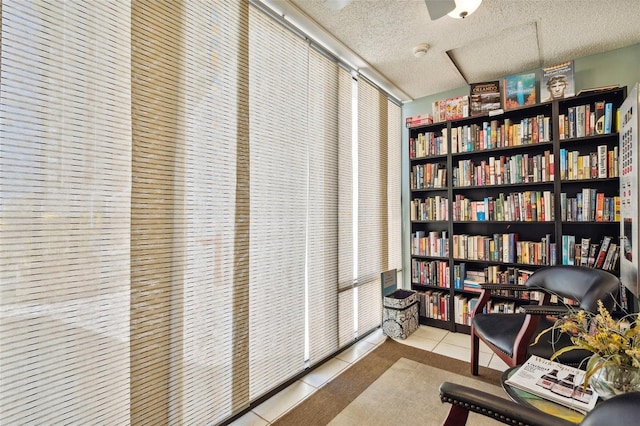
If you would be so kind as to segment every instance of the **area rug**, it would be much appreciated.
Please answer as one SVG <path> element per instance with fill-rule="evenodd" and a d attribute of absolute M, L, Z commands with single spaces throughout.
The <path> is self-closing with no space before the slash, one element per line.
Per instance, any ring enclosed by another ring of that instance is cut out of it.
<path fill-rule="evenodd" d="M 450 406 L 440 403 L 438 389 L 441 382 L 445 380 L 464 384 L 484 389 L 500 397 L 506 397 L 500 386 L 500 372 L 480 366 L 480 376 L 470 376 L 468 363 L 412 347 L 393 340 L 388 339 L 369 354 L 319 389 L 312 395 L 273 424 L 278 426 L 297 425 L 387 425 L 440 425 Z M 417 412 L 399 421 L 398 414 L 394 414 L 394 410 L 402 411 L 409 405 L 418 408 Z M 373 404 L 381 405 L 374 408 L 375 415 L 366 414 Z M 470 415 L 469 425 L 481 424 L 479 419 L 472 419 Z M 367 402 L 369 397 L 374 398 L 375 402 Z M 388 399 L 381 398 L 388 393 Z"/>
<path fill-rule="evenodd" d="M 440 383 L 446 381 L 464 384 L 495 395 L 499 395 L 504 393 L 500 387 L 429 366 L 402 357 L 343 410 L 330 422 L 328 426 L 346 426 L 357 425 L 378 426 L 399 425 L 416 426 L 441 425 L 449 410 L 450 405 L 443 405 L 439 398 L 438 388 Z M 493 419 L 471 413 L 467 423 L 476 426 L 488 426 L 497 424 Z"/>

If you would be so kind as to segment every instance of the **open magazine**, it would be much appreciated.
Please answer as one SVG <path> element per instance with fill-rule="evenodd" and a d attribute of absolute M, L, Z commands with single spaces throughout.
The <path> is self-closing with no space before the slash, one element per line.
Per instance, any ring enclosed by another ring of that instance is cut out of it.
<path fill-rule="evenodd" d="M 585 414 L 591 410 L 596 404 L 598 396 L 590 386 L 583 387 L 585 372 L 577 368 L 565 365 L 536 356 L 532 356 L 505 382 L 510 385 Z"/>

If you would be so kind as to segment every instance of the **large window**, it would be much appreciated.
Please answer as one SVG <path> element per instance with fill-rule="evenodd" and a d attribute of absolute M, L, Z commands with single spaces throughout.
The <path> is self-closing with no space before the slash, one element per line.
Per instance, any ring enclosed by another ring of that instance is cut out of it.
<path fill-rule="evenodd" d="M 52 1 L 32 2 L 5 0 L 2 6 L 0 106 L 1 157 L 0 380 L 0 423 L 216 424 L 249 407 L 252 402 L 380 324 L 380 271 L 396 266 L 394 247 L 401 232 L 393 218 L 400 215 L 399 180 L 399 110 L 373 85 L 352 75 L 319 49 L 246 1 Z"/>

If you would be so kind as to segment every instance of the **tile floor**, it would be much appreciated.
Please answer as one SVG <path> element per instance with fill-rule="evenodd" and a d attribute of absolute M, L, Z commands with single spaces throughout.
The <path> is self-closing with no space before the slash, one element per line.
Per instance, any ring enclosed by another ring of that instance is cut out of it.
<path fill-rule="evenodd" d="M 305 399 L 322 386 L 383 342 L 387 338 L 379 328 L 373 333 L 314 370 L 274 396 L 233 422 L 231 426 L 262 426 L 269 425 Z M 419 329 L 406 339 L 399 342 L 425 350 L 465 361 L 470 360 L 470 338 L 468 334 L 450 332 L 446 330 L 421 325 Z M 481 342 L 480 349 L 480 365 L 502 371 L 507 368 L 506 364 L 496 356 Z"/>

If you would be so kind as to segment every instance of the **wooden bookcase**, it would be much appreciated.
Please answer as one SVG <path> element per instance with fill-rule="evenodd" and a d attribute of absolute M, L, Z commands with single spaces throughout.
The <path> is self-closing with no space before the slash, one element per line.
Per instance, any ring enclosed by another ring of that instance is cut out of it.
<path fill-rule="evenodd" d="M 463 283 L 460 274 L 481 281 L 523 282 L 530 273 L 546 265 L 568 263 L 580 264 L 583 243 L 589 249 L 609 237 L 611 244 L 619 244 L 619 220 L 614 215 L 615 203 L 619 198 L 619 176 L 616 157 L 619 137 L 616 127 L 616 111 L 627 95 L 624 87 L 505 111 L 499 114 L 477 116 L 409 128 L 411 236 L 411 288 L 421 293 L 421 323 L 469 334 L 469 315 L 478 292 L 473 289 L 473 282 Z M 603 135 L 585 120 L 601 101 L 611 105 L 611 129 Z M 507 311 L 531 300 L 536 295 L 523 292 L 502 295 L 493 307 Z M 608 269 L 617 274 L 618 267 L 612 262 Z M 610 216 L 605 216 L 605 205 L 612 211 Z M 590 168 L 593 160 L 598 167 Z"/>

